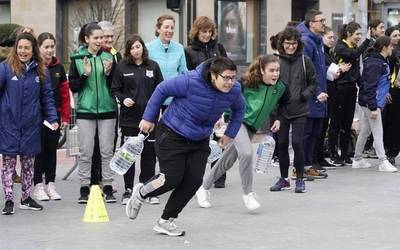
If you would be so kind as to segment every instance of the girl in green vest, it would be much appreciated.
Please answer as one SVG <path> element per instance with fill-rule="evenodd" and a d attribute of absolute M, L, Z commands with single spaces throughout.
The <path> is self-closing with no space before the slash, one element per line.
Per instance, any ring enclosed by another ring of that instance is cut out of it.
<path fill-rule="evenodd" d="M 214 166 L 208 176 L 204 179 L 203 184 L 196 193 L 198 202 L 200 206 L 206 208 L 211 206 L 210 201 L 209 190 L 214 182 L 223 174 L 234 165 L 237 158 L 239 159 L 239 170 L 242 182 L 243 193 L 243 200 L 247 209 L 251 211 L 260 207 L 252 188 L 253 178 L 253 153 L 251 140 L 257 131 L 267 120 L 278 103 L 286 103 L 289 98 L 289 94 L 285 84 L 279 80 L 280 68 L 278 59 L 273 55 L 259 55 L 250 66 L 243 78 L 243 92 L 246 102 L 246 112 L 240 129 L 232 144 L 225 150 L 221 158 Z M 280 125 L 279 120 L 275 120 L 271 128 L 272 132 L 278 132 Z"/>

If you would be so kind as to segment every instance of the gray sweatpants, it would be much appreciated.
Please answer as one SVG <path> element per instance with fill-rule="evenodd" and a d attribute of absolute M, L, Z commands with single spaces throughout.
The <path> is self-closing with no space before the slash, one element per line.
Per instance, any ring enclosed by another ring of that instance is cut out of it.
<path fill-rule="evenodd" d="M 96 129 L 96 125 L 97 125 L 101 157 L 102 171 L 102 179 L 103 185 L 111 185 L 113 180 L 113 175 L 114 173 L 109 166 L 111 158 L 113 157 L 113 152 L 115 132 L 115 125 L 116 119 L 93 120 L 81 119 L 77 119 L 79 142 L 80 156 L 78 162 L 78 174 L 81 182 L 81 186 L 90 185 L 91 176 L 92 158 L 93 154 Z"/>
<path fill-rule="evenodd" d="M 380 109 L 378 109 L 378 115 L 376 119 L 370 119 L 371 110 L 365 107 L 361 106 L 360 119 L 360 132 L 357 139 L 354 158 L 356 160 L 362 160 L 362 152 L 366 143 L 367 139 L 372 131 L 374 140 L 373 145 L 374 148 L 378 157 L 381 162 L 386 160 L 386 156 L 383 143 L 383 129 L 381 113 Z"/>
<path fill-rule="evenodd" d="M 239 171 L 242 183 L 242 187 L 244 194 L 252 193 L 253 175 L 253 151 L 252 147 L 251 140 L 254 135 L 254 133 L 246 128 L 246 126 L 242 124 L 238 133 L 234 139 L 232 144 L 224 151 L 222 156 L 213 167 L 210 172 L 208 176 L 203 180 L 203 186 L 206 190 L 210 189 L 213 183 L 228 170 L 234 165 L 235 161 L 239 158 Z"/>

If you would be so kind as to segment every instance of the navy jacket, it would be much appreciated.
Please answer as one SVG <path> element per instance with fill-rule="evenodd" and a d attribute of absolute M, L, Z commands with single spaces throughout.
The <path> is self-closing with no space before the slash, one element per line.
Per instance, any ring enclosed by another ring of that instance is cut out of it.
<path fill-rule="evenodd" d="M 306 26 L 304 22 L 303 22 L 298 25 L 298 29 L 302 35 L 302 40 L 304 44 L 304 49 L 303 53 L 310 58 L 313 63 L 315 69 L 316 77 L 316 88 L 313 96 L 309 102 L 309 117 L 319 118 L 327 116 L 327 102 L 318 102 L 317 96 L 323 92 L 327 94 L 326 75 L 325 59 L 324 46 L 323 41 L 321 35 L 317 35 L 311 32 Z"/>
<path fill-rule="evenodd" d="M 45 82 L 40 82 L 36 71 L 37 63 L 33 61 L 22 74 L 21 76 L 17 77 L 12 70 L 10 65 L 4 61 L 0 65 L 0 154 L 15 155 L 35 155 L 41 152 L 41 128 L 44 119 L 51 123 L 57 122 L 58 118 L 52 91 L 50 77 L 47 70 Z"/>
<path fill-rule="evenodd" d="M 245 111 L 245 103 L 240 84 L 236 81 L 229 93 L 220 92 L 211 85 L 208 74 L 210 61 L 206 61 L 198 66 L 195 70 L 190 71 L 171 79 L 166 80 L 159 84 L 150 99 L 144 112 L 143 119 L 152 122 L 156 122 L 163 101 L 168 97 L 175 97 L 161 118 L 164 124 L 178 134 L 190 140 L 197 141 L 203 140 L 207 138 L 211 135 L 214 125 L 218 120 L 227 108 L 231 108 L 232 112 L 230 121 L 227 129 L 225 135 L 234 138 L 239 130 Z"/>
<path fill-rule="evenodd" d="M 390 83 L 389 76 L 390 78 L 390 71 L 388 62 L 383 56 L 376 52 L 368 54 L 366 58 L 363 63 L 364 68 L 360 83 L 359 96 L 359 101 L 358 99 L 360 105 L 368 108 L 373 111 L 379 108 L 384 108 L 386 101 L 386 97 L 389 91 Z"/>

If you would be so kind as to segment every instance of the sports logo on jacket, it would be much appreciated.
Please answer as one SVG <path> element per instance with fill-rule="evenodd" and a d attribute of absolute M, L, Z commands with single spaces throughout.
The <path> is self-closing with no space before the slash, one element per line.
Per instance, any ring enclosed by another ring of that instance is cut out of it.
<path fill-rule="evenodd" d="M 39 76 L 36 76 L 35 79 L 36 83 L 40 83 L 40 81 Z"/>
<path fill-rule="evenodd" d="M 146 70 L 146 76 L 150 78 L 152 78 L 154 75 L 153 70 Z"/>

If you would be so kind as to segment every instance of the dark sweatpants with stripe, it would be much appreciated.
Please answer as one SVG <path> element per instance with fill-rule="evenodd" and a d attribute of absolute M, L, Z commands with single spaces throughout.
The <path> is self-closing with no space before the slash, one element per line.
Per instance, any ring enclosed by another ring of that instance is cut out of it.
<path fill-rule="evenodd" d="M 167 192 L 173 190 L 166 204 L 161 218 L 167 220 L 170 218 L 177 218 L 179 214 L 194 195 L 202 183 L 208 157 L 210 152 L 209 143 L 209 138 L 199 141 L 194 141 L 187 139 L 176 133 L 161 122 L 157 125 L 155 148 L 156 154 L 159 160 L 160 172 L 152 178 L 141 188 L 140 192 L 143 198 L 158 196 Z"/>

